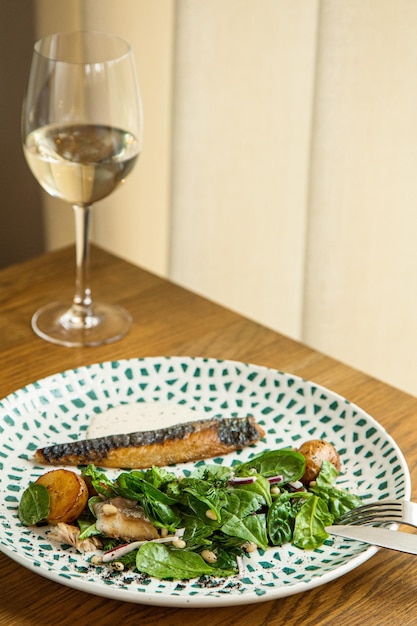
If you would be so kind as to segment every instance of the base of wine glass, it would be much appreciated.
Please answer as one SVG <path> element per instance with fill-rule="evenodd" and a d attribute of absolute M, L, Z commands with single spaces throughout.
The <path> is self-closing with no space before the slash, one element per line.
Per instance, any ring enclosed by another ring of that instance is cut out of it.
<path fill-rule="evenodd" d="M 108 305 L 100 303 L 95 303 L 92 313 L 82 319 L 78 318 L 74 320 L 71 309 L 66 303 L 54 302 L 39 309 L 32 317 L 32 327 L 35 333 L 43 339 L 52 343 L 68 347 L 76 347 L 97 346 L 116 341 L 120 339 L 128 333 L 131 327 L 132 321 L 130 314 L 123 308 L 117 305 Z"/>

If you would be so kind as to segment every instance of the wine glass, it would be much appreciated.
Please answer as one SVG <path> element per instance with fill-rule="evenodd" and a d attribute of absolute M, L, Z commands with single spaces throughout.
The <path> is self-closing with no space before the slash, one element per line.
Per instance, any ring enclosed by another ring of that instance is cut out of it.
<path fill-rule="evenodd" d="M 132 51 L 128 43 L 114 35 L 95 32 L 71 32 L 46 36 L 35 44 L 23 106 L 22 121 L 22 135 L 25 157 L 34 176 L 47 193 L 73 204 L 75 218 L 76 277 L 73 303 L 54 302 L 39 309 L 32 318 L 32 328 L 42 338 L 53 343 L 66 346 L 95 346 L 114 341 L 124 336 L 131 328 L 131 316 L 121 306 L 93 302 L 89 282 L 89 228 L 92 204 L 111 194 L 132 170 L 141 151 L 142 110 Z"/>

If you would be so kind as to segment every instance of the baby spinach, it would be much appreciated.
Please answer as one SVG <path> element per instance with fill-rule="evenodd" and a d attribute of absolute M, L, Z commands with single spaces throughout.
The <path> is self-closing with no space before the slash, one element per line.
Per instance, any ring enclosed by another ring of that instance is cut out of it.
<path fill-rule="evenodd" d="M 235 471 L 237 475 L 249 475 L 255 471 L 265 477 L 279 476 L 282 477 L 280 485 L 299 480 L 303 476 L 305 469 L 305 457 L 299 452 L 289 449 L 281 449 L 277 450 L 272 450 L 261 453 L 253 457 L 248 461 L 234 467 Z"/>
<path fill-rule="evenodd" d="M 197 478 L 211 482 L 211 484 L 218 486 L 225 486 L 228 480 L 233 476 L 233 472 L 232 468 L 222 465 L 203 465 L 195 468 L 192 474 L 192 478 Z"/>
<path fill-rule="evenodd" d="M 261 506 L 269 506 L 272 504 L 271 487 L 270 483 L 263 475 L 257 474 L 256 476 L 254 475 L 255 480 L 251 483 L 246 484 L 234 485 L 236 491 L 245 491 L 250 492 L 257 495 Z"/>
<path fill-rule="evenodd" d="M 221 518 L 221 510 L 227 500 L 227 496 L 223 488 L 216 488 L 209 482 L 198 478 L 188 477 L 181 480 L 181 492 L 187 497 L 186 502 L 195 512 L 198 515 L 207 517 L 207 512 L 212 511 L 212 517 L 219 521 Z"/>
<path fill-rule="evenodd" d="M 234 489 L 227 492 L 227 494 L 222 511 L 222 520 L 225 512 L 233 513 L 241 518 L 245 517 L 260 510 L 263 504 L 263 499 L 256 493 L 241 489 Z"/>
<path fill-rule="evenodd" d="M 24 526 L 29 526 L 37 524 L 47 518 L 50 510 L 50 500 L 49 493 L 46 487 L 41 484 L 31 483 L 27 489 L 23 493 L 18 506 L 18 515 L 21 522 Z"/>
<path fill-rule="evenodd" d="M 243 541 L 253 543 L 265 551 L 268 546 L 265 519 L 265 514 L 259 514 L 249 515 L 241 519 L 239 516 L 232 513 L 225 513 L 226 520 L 221 527 L 222 532 L 233 537 L 239 537 Z"/>
<path fill-rule="evenodd" d="M 80 530 L 80 534 L 79 539 L 82 540 L 89 537 L 94 536 L 100 535 L 100 532 L 97 530 L 95 520 L 94 521 L 90 519 L 89 520 L 85 519 L 78 519 L 77 521 Z"/>
<path fill-rule="evenodd" d="M 224 577 L 232 575 L 236 573 L 238 569 L 218 569 L 214 566 L 210 565 L 197 553 L 180 550 L 176 550 L 170 549 L 161 544 L 149 542 L 145 544 L 138 550 L 136 558 L 136 566 L 139 571 L 161 579 L 177 579 L 182 580 L 208 575 Z"/>
<path fill-rule="evenodd" d="M 267 540 L 265 520 L 265 515 L 259 513 L 263 502 L 259 500 L 259 494 L 241 489 L 233 489 L 228 494 L 227 501 L 222 511 L 221 519 L 222 523 L 221 528 L 221 532 L 232 537 L 238 537 L 244 541 L 254 543 L 263 549 L 267 548 Z"/>
<path fill-rule="evenodd" d="M 140 500 L 143 507 L 148 517 L 159 527 L 163 526 L 170 530 L 175 530 L 181 520 L 175 507 L 177 500 L 167 494 L 159 488 L 149 481 L 149 477 L 155 474 L 136 471 L 122 473 L 116 480 L 118 494 L 129 499 Z M 163 481 L 158 480 L 157 484 L 162 487 Z"/>
<path fill-rule="evenodd" d="M 280 546 L 287 542 L 291 542 L 293 536 L 296 517 L 305 501 L 306 497 L 310 497 L 311 494 L 304 492 L 289 493 L 284 491 L 274 500 L 267 513 L 267 529 L 269 541 L 272 545 Z"/>
<path fill-rule="evenodd" d="M 311 486 L 310 490 L 324 501 L 325 501 L 332 516 L 336 520 L 342 515 L 353 508 L 360 506 L 362 502 L 360 498 L 354 494 L 346 490 L 335 487 L 336 480 L 338 475 L 337 471 L 329 461 L 324 460 L 315 485 Z"/>
<path fill-rule="evenodd" d="M 325 526 L 331 525 L 334 520 L 327 507 L 327 504 L 317 496 L 313 495 L 304 502 L 296 517 L 292 542 L 296 546 L 303 549 L 316 549 L 327 539 L 328 534 L 325 530 Z"/>
<path fill-rule="evenodd" d="M 188 513 L 183 513 L 182 518 L 182 526 L 184 529 L 184 533 L 183 538 L 186 542 L 187 550 L 201 550 L 211 545 L 213 541 L 213 535 L 220 526 L 217 522 L 215 523 L 210 521 L 206 518 L 205 520 Z"/>
<path fill-rule="evenodd" d="M 85 468 L 82 469 L 82 476 L 90 482 L 94 490 L 100 495 L 106 498 L 113 497 L 116 493 L 115 485 L 113 483 L 103 472 L 98 470 L 92 463 Z"/>

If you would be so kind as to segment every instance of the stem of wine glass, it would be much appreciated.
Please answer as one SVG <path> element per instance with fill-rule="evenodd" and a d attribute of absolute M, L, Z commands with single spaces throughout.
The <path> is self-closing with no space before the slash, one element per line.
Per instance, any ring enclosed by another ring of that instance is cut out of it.
<path fill-rule="evenodd" d="M 87 329 L 96 326 L 99 322 L 98 318 L 94 316 L 92 299 L 89 284 L 89 238 L 91 209 L 91 205 L 85 205 L 79 204 L 73 206 L 75 217 L 75 227 L 76 269 L 75 294 L 71 308 L 65 317 L 64 325 L 71 328 L 80 329 Z"/>

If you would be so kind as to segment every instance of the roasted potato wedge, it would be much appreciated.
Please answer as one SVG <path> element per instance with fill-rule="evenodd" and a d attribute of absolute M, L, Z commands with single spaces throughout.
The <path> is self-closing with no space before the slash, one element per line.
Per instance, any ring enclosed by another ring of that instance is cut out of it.
<path fill-rule="evenodd" d="M 341 468 L 341 463 L 339 455 L 333 445 L 326 441 L 319 439 L 315 440 L 310 440 L 303 443 L 298 450 L 306 459 L 306 467 L 305 472 L 301 480 L 303 484 L 307 485 L 316 479 L 320 471 L 323 461 L 326 460 L 333 464 L 339 473 Z"/>
<path fill-rule="evenodd" d="M 50 500 L 50 511 L 46 521 L 52 524 L 56 524 L 60 522 L 68 523 L 73 521 L 78 518 L 87 505 L 89 494 L 87 485 L 83 478 L 70 470 L 62 469 L 59 469 L 50 471 L 39 477 L 36 483 L 44 485 L 48 489 Z"/>

